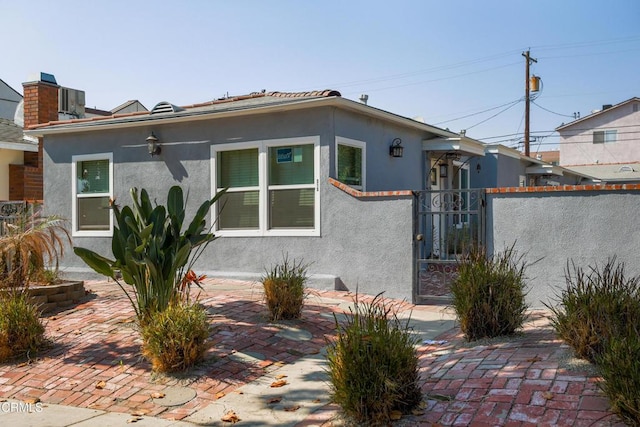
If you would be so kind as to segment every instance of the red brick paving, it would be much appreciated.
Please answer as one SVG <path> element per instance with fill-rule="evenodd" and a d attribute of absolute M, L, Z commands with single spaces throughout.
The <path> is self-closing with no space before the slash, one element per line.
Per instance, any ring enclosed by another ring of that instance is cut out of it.
<path fill-rule="evenodd" d="M 44 403 L 58 404 L 120 412 L 139 412 L 171 419 L 181 419 L 211 403 L 219 392 L 231 393 L 239 387 L 278 367 L 275 362 L 290 363 L 307 354 L 316 354 L 326 343 L 326 336 L 332 336 L 335 330 L 333 316 L 321 316 L 320 313 L 341 312 L 338 308 L 316 305 L 312 296 L 308 301 L 301 320 L 289 324 L 306 330 L 314 336 L 310 341 L 295 341 L 275 336 L 281 330 L 278 325 L 268 322 L 266 309 L 262 301 L 261 285 L 246 283 L 246 290 L 224 291 L 229 281 L 207 280 L 205 290 L 200 292 L 200 301 L 208 310 L 212 327 L 211 346 L 207 352 L 207 361 L 187 374 L 161 375 L 152 373 L 150 365 L 140 354 L 141 341 L 135 328 L 133 308 L 114 282 L 89 282 L 85 287 L 93 289 L 93 294 L 84 302 L 70 310 L 45 316 L 46 332 L 53 345 L 27 364 L 17 362 L 0 365 L 0 397 L 20 399 L 37 396 Z M 179 407 L 167 407 L 155 404 L 150 394 L 173 386 L 186 386 L 196 390 L 197 395 L 195 399 Z M 253 351 L 266 355 L 266 360 L 255 364 L 237 362 L 226 357 L 236 351 Z M 329 296 L 351 301 L 349 293 L 328 293 Z M 106 383 L 103 389 L 95 388 L 99 380 Z"/>
<path fill-rule="evenodd" d="M 609 409 L 608 400 L 601 393 L 597 385 L 599 378 L 591 376 L 588 372 L 564 369 L 560 361 L 566 358 L 568 347 L 556 338 L 543 313 L 535 313 L 521 336 L 515 339 L 491 340 L 481 344 L 465 343 L 460 330 L 456 328 L 441 335 L 436 339 L 449 341 L 444 345 L 426 345 L 417 349 L 423 381 L 422 390 L 426 397 L 426 405 L 423 415 L 405 417 L 396 424 L 403 426 L 620 426 L 624 425 Z M 308 418 L 298 426 L 331 426 L 337 423 L 338 408 L 334 405 L 328 405 Z"/>
<path fill-rule="evenodd" d="M 280 365 L 275 362 L 291 363 L 304 355 L 317 353 L 334 333 L 334 322 L 330 312 L 342 312 L 337 306 L 314 303 L 313 297 L 308 300 L 301 320 L 290 324 L 310 332 L 314 337 L 309 341 L 294 341 L 276 336 L 280 326 L 268 322 L 261 291 L 257 284 L 246 284 L 246 290 L 225 290 L 227 281 L 208 280 L 199 300 L 208 309 L 213 330 L 206 363 L 181 376 L 152 374 L 150 364 L 140 356 L 140 337 L 135 329 L 133 310 L 115 283 L 95 282 L 86 285 L 94 290 L 93 297 L 72 309 L 45 317 L 47 334 L 54 344 L 29 363 L 0 364 L 0 397 L 22 399 L 36 396 L 44 403 L 60 404 L 119 412 L 140 412 L 169 419 L 181 419 L 210 404 L 219 392 L 229 393 Z M 597 387 L 597 379 L 584 372 L 562 369 L 560 362 L 568 350 L 554 335 L 547 322 L 539 318 L 528 324 L 521 338 L 473 345 L 465 343 L 458 329 L 454 329 L 438 337 L 449 342 L 443 346 L 427 345 L 418 348 L 426 405 L 424 415 L 405 417 L 398 425 L 549 426 L 621 426 L 621 422 L 610 412 L 608 403 Z M 188 386 L 196 391 L 196 398 L 179 407 L 166 407 L 155 404 L 150 394 L 173 386 Z M 338 413 L 338 406 L 330 404 L 305 419 L 299 426 L 331 426 Z M 252 351 L 264 354 L 267 360 L 255 364 L 241 363 L 227 358 L 235 351 Z M 342 292 L 314 291 L 320 295 L 351 302 L 352 294 Z M 107 383 L 102 390 L 94 387 L 99 380 Z M 403 308 L 412 307 L 404 302 Z"/>

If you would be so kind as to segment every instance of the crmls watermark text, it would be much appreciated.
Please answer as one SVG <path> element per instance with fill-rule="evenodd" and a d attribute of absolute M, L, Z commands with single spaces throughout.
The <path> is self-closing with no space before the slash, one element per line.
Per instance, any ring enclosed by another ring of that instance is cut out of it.
<path fill-rule="evenodd" d="M 43 411 L 43 406 L 41 402 L 36 403 L 16 402 L 0 402 L 0 413 L 8 413 L 31 412 L 38 412 L 38 413 Z"/>

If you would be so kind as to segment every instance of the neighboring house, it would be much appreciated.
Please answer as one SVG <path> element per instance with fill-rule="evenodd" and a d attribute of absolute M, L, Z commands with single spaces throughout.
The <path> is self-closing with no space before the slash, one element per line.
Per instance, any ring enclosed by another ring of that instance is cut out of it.
<path fill-rule="evenodd" d="M 58 86 L 54 75 L 40 72 L 32 77 L 30 81 L 23 84 L 25 96 L 29 103 L 26 107 L 22 96 L 0 79 L 0 200 L 26 201 L 40 201 L 43 197 L 42 182 L 43 168 L 42 151 L 38 139 L 33 137 L 23 137 L 23 126 L 27 127 L 42 123 L 59 120 L 88 118 L 109 116 L 136 111 L 146 111 L 145 107 L 137 100 L 128 101 L 111 111 L 85 107 L 85 91 Z"/>
<path fill-rule="evenodd" d="M 118 114 L 125 114 L 142 111 L 144 112 L 148 111 L 146 107 L 143 104 L 136 100 L 130 100 L 122 104 L 109 111 L 86 107 L 84 109 L 84 117 L 110 116 Z"/>
<path fill-rule="evenodd" d="M 535 154 L 535 158 L 554 165 L 560 165 L 560 150 L 549 150 L 547 151 L 540 151 Z"/>
<path fill-rule="evenodd" d="M 148 111 L 148 110 L 142 103 L 137 100 L 130 100 L 116 107 L 111 110 L 111 114 L 122 114 L 131 113 L 135 112 Z"/>
<path fill-rule="evenodd" d="M 560 165 L 574 171 L 594 176 L 604 183 L 623 183 L 640 182 L 640 98 L 635 97 L 614 105 L 605 105 L 602 109 L 570 123 L 559 126 L 556 130 L 560 135 Z"/>
<path fill-rule="evenodd" d="M 0 201 L 6 201 L 10 200 L 10 165 L 24 165 L 24 152 L 33 153 L 38 153 L 38 143 L 31 140 L 25 140 L 22 127 L 17 125 L 11 120 L 0 118 Z"/>
<path fill-rule="evenodd" d="M 388 296 L 412 299 L 412 286 L 415 275 L 414 244 L 414 192 L 405 190 L 446 189 L 473 186 L 473 176 L 469 171 L 469 158 L 486 154 L 484 144 L 454 133 L 341 97 L 339 91 L 325 91 L 296 93 L 258 93 L 181 107 L 163 101 L 147 112 L 48 123 L 30 127 L 29 135 L 43 138 L 45 182 L 44 201 L 47 211 L 69 218 L 74 245 L 87 247 L 109 256 L 113 223 L 108 206 L 110 198 L 121 204 L 130 203 L 129 188 L 146 188 L 157 202 L 164 202 L 169 186 L 178 184 L 188 191 L 191 209 L 223 188 L 230 190 L 213 209 L 211 220 L 219 239 L 207 249 L 195 268 L 220 276 L 259 278 L 267 267 L 287 255 L 309 262 L 314 286 L 329 286 L 371 293 L 387 290 Z M 90 271 L 75 255 L 67 255 L 61 265 L 69 273 L 87 275 Z"/>
<path fill-rule="evenodd" d="M 0 117 L 8 120 L 13 121 L 17 107 L 22 99 L 22 95 L 0 79 Z"/>
<path fill-rule="evenodd" d="M 593 183 L 593 177 L 589 175 L 558 166 L 546 161 L 536 158 L 527 156 L 518 150 L 499 144 L 485 144 L 485 157 L 471 159 L 470 169 L 475 176 L 473 183 L 478 188 L 516 187 L 554 186 L 563 185 L 575 185 Z"/>

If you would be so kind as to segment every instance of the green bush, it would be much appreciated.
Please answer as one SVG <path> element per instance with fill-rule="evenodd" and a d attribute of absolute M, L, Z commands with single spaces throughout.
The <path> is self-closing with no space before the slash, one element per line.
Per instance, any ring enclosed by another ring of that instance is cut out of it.
<path fill-rule="evenodd" d="M 640 319 L 638 304 L 640 296 L 640 277 L 626 278 L 623 263 L 619 263 L 612 256 L 603 267 L 590 267 L 588 273 L 572 262 L 567 264 L 565 271 L 566 288 L 559 294 L 559 306 L 546 305 L 552 312 L 551 322 L 558 336 L 570 345 L 578 356 L 593 362 L 601 355 L 611 336 L 627 336 L 627 328 L 636 324 Z"/>
<path fill-rule="evenodd" d="M 467 254 L 458 262 L 458 275 L 452 284 L 451 289 L 453 299 L 452 304 L 457 316 L 462 331 L 468 341 L 512 334 L 521 328 L 526 318 L 526 311 L 528 307 L 525 301 L 525 270 L 527 265 L 511 246 L 498 254 L 492 256 L 488 256 L 485 249 L 477 247 L 470 247 Z"/>
<path fill-rule="evenodd" d="M 337 338 L 327 347 L 327 356 L 333 401 L 339 405 L 348 418 L 358 423 L 387 425 L 394 416 L 394 412 L 407 413 L 418 406 L 422 400 L 418 362 L 415 347 L 418 339 L 409 332 L 409 319 L 405 322 L 398 319 L 396 311 L 387 304 L 380 293 L 371 303 L 361 303 L 355 300 L 355 308 L 344 324 L 340 324 L 336 317 Z"/>
<path fill-rule="evenodd" d="M 147 191 L 143 188 L 139 195 L 136 187 L 130 190 L 133 206 L 124 206 L 121 210 L 115 203 L 111 203 L 116 222 L 112 239 L 112 250 L 114 261 L 84 248 L 74 246 L 74 252 L 90 267 L 98 273 L 111 278 L 120 286 L 130 300 L 138 318 L 142 321 L 152 312 L 164 310 L 171 303 L 188 296 L 188 285 L 194 282 L 187 279 L 187 274 L 191 271 L 191 267 L 207 245 L 216 238 L 206 227 L 206 217 L 212 205 L 225 191 L 218 192 L 215 197 L 202 203 L 192 220 L 184 230 L 186 201 L 180 186 L 173 186 L 168 193 L 166 207 L 160 204 L 153 207 Z M 125 283 L 131 286 L 130 291 L 120 282 L 120 273 Z"/>
<path fill-rule="evenodd" d="M 609 338 L 600 355 L 595 358 L 603 380 L 600 386 L 609 399 L 612 410 L 616 413 L 630 425 L 640 425 L 640 360 L 638 356 L 640 352 L 640 324 L 636 323 L 634 331 L 629 333 L 625 336 L 614 336 Z"/>
<path fill-rule="evenodd" d="M 44 335 L 45 329 L 39 317 L 39 311 L 36 305 L 31 302 L 28 296 L 23 292 L 12 290 L 3 292 L 0 296 L 0 362 L 37 352 L 42 347 L 45 342 Z"/>
<path fill-rule="evenodd" d="M 273 266 L 266 273 L 261 280 L 264 288 L 266 304 L 270 314 L 270 320 L 274 321 L 285 319 L 296 319 L 300 317 L 304 303 L 305 296 L 305 284 L 308 278 L 307 273 L 307 265 L 302 265 L 302 260 L 298 261 L 289 261 L 288 257 L 284 256 L 283 261 Z"/>
<path fill-rule="evenodd" d="M 175 302 L 168 305 L 165 310 L 152 312 L 149 316 L 149 321 L 141 324 L 141 331 L 144 343 L 142 348 L 143 354 L 152 364 L 154 370 L 161 372 L 171 372 L 187 369 L 202 360 L 206 347 L 209 334 L 209 327 L 205 310 L 198 303 L 180 302 Z"/>

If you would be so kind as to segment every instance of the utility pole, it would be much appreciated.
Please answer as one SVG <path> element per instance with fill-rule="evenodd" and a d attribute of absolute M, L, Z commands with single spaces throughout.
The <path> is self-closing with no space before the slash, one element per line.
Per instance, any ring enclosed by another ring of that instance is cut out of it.
<path fill-rule="evenodd" d="M 521 55 L 526 58 L 525 87 L 525 124 L 524 137 L 525 155 L 530 157 L 530 88 L 529 84 L 530 76 L 530 66 L 533 62 L 537 63 L 537 60 L 530 57 L 530 51 L 528 50 Z"/>

